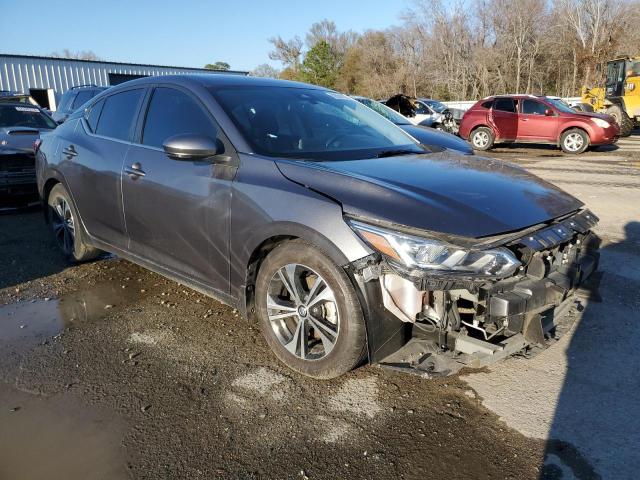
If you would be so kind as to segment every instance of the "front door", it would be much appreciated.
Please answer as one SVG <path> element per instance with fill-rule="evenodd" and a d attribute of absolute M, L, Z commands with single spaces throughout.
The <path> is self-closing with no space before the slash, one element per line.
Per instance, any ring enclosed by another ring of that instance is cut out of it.
<path fill-rule="evenodd" d="M 512 98 L 496 98 L 489 115 L 490 123 L 492 123 L 498 140 L 516 140 L 518 128 L 518 118 L 516 105 L 516 101 Z"/>
<path fill-rule="evenodd" d="M 127 155 L 123 172 L 123 200 L 126 225 L 129 236 L 129 251 L 144 260 L 219 291 L 229 293 L 229 268 L 228 249 L 230 218 L 231 180 L 233 176 L 228 170 L 236 167 L 213 164 L 209 161 L 177 160 L 168 158 L 162 147 L 165 140 L 175 135 L 189 133 L 200 134 L 220 139 L 228 152 L 232 148 L 209 113 L 196 97 L 183 90 L 171 87 L 156 87 L 151 95 L 137 145 L 132 145 Z"/>
<path fill-rule="evenodd" d="M 555 142 L 557 136 L 558 122 L 558 118 L 554 110 L 549 106 L 536 100 L 530 99 L 522 99 L 520 106 L 520 111 L 517 134 L 518 140 L 531 141 L 541 140 L 546 142 L 549 141 Z M 552 115 L 545 115 L 548 111 Z"/>

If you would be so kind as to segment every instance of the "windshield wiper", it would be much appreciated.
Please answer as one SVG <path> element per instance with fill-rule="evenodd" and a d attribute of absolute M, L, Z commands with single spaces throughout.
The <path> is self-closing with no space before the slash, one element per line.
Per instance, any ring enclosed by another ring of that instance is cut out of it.
<path fill-rule="evenodd" d="M 420 154 L 426 152 L 422 152 L 408 149 L 398 149 L 394 150 L 386 150 L 382 151 L 377 154 L 377 158 L 382 158 L 395 156 L 410 155 Z"/>

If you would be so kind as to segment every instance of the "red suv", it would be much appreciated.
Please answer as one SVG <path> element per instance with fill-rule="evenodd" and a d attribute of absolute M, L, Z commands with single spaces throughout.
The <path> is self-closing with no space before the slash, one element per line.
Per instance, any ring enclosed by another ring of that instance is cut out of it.
<path fill-rule="evenodd" d="M 589 146 L 611 144 L 616 142 L 620 134 L 620 129 L 614 118 L 608 115 L 576 111 L 560 100 L 543 96 L 523 95 L 512 95 L 491 97 L 481 100 L 464 114 L 458 134 L 463 138 L 468 139 L 475 150 L 488 150 L 497 142 L 522 142 L 554 144 L 560 146 L 564 152 L 571 154 L 583 153 Z"/>

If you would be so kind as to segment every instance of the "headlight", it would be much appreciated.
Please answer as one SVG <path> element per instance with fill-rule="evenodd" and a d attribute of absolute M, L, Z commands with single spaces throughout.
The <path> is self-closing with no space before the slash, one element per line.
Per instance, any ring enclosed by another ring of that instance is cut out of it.
<path fill-rule="evenodd" d="M 592 121 L 598 126 L 602 128 L 606 128 L 610 127 L 610 123 L 602 119 L 598 118 L 592 118 Z"/>
<path fill-rule="evenodd" d="M 508 249 L 502 248 L 487 250 L 470 250 L 440 241 L 411 235 L 363 223 L 358 221 L 350 220 L 349 224 L 362 239 L 375 250 L 387 257 L 393 263 L 397 263 L 411 269 L 431 270 L 435 274 L 470 274 L 491 277 L 505 277 L 514 273 L 521 264 Z"/>

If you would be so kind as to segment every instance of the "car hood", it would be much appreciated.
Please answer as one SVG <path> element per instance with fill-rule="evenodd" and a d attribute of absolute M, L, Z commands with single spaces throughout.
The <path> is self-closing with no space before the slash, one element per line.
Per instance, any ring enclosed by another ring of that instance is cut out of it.
<path fill-rule="evenodd" d="M 483 157 L 462 155 L 446 151 L 441 153 L 412 155 L 373 159 L 338 161 L 277 160 L 277 165 L 285 177 L 332 198 L 342 204 L 345 214 L 446 234 L 473 238 L 486 237 L 519 230 L 580 209 L 582 203 L 570 195 L 514 165 Z"/>
<path fill-rule="evenodd" d="M 398 126 L 403 130 L 411 135 L 421 143 L 425 145 L 434 145 L 457 151 L 466 154 L 473 154 L 473 150 L 468 142 L 452 134 L 427 127 L 419 125 L 407 125 L 403 124 Z"/>
<path fill-rule="evenodd" d="M 601 113 L 589 112 L 576 112 L 570 115 L 574 116 L 594 118 L 599 118 L 605 120 L 610 123 L 614 123 L 616 122 L 615 118 L 610 115 Z"/>

